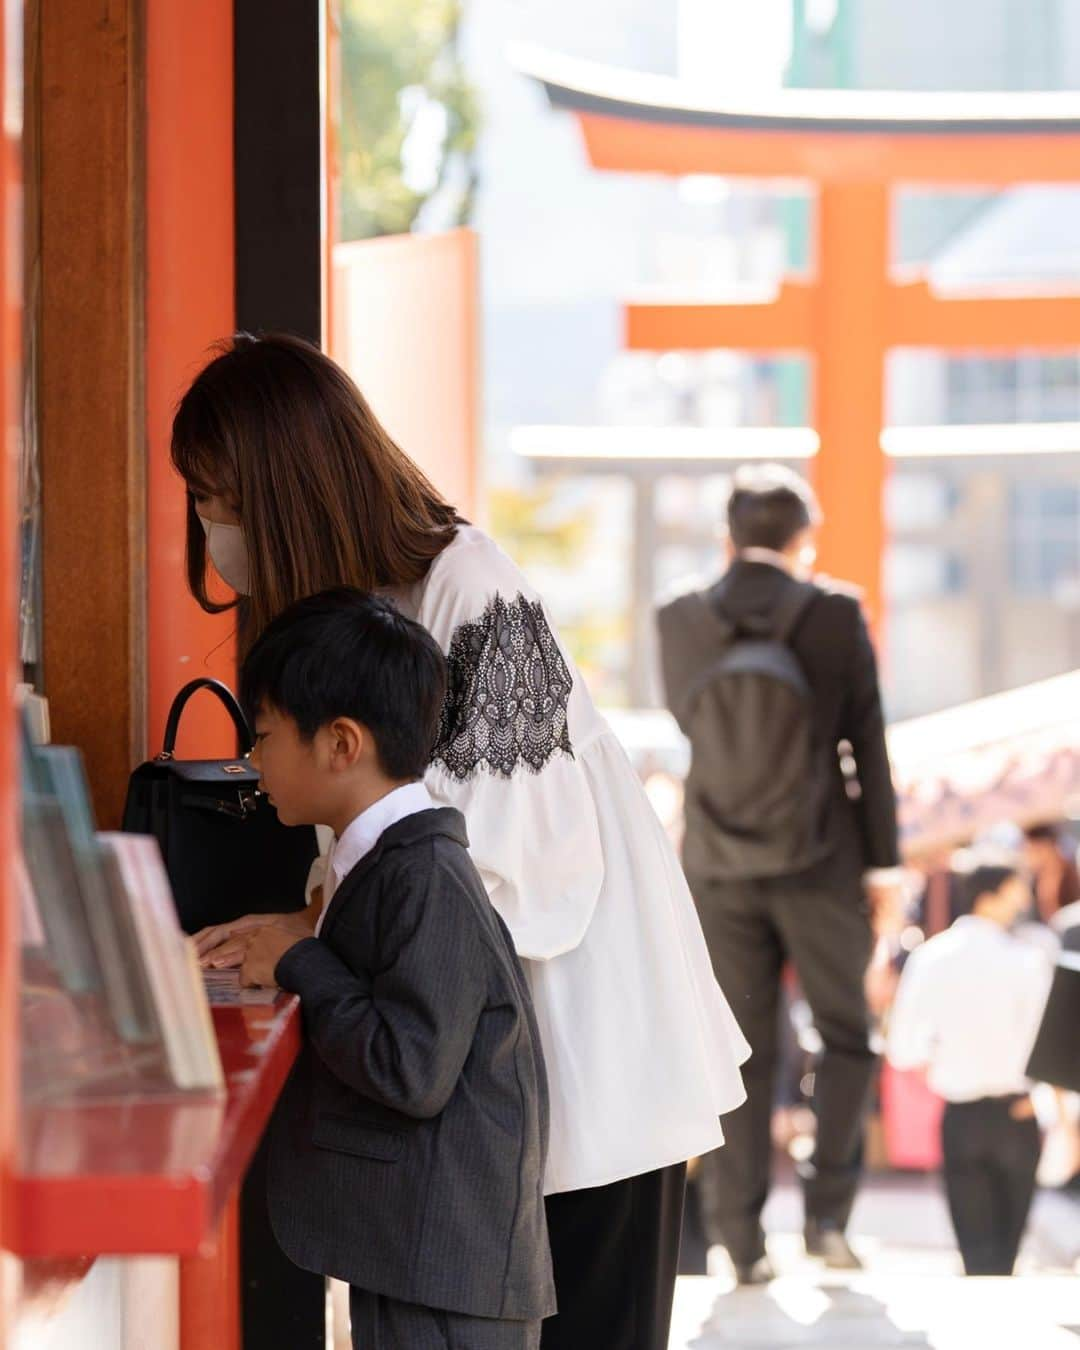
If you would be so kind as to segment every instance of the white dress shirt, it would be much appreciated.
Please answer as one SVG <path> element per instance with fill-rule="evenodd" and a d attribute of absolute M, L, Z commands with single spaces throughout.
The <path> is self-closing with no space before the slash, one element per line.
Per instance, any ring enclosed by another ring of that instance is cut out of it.
<path fill-rule="evenodd" d="M 392 790 L 355 818 L 331 846 L 326 861 L 322 909 L 314 931 L 318 935 L 336 889 L 353 868 L 369 853 L 383 833 L 394 824 L 413 814 L 433 808 L 435 805 L 422 780 Z"/>
<path fill-rule="evenodd" d="M 1023 1093 L 1030 1087 L 1025 1071 L 1043 1013 L 1052 976 L 1052 965 L 1045 955 L 986 918 L 972 915 L 959 918 L 949 929 L 915 950 L 904 968 L 890 1020 L 887 1057 L 900 1070 L 927 1066 L 929 1087 L 949 1102 L 959 1102 Z"/>

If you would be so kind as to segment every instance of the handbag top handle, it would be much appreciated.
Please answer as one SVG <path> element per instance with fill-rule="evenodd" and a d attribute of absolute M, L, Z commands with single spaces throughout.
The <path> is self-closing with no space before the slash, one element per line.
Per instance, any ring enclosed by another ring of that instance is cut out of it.
<path fill-rule="evenodd" d="M 169 760 L 173 759 L 182 714 L 190 698 L 198 691 L 206 689 L 214 693 L 224 706 L 233 721 L 242 749 L 241 754 L 249 754 L 254 744 L 254 737 L 243 711 L 231 690 L 223 682 L 205 677 L 191 681 L 178 692 L 171 707 L 167 722 L 163 748 L 158 760 Z"/>

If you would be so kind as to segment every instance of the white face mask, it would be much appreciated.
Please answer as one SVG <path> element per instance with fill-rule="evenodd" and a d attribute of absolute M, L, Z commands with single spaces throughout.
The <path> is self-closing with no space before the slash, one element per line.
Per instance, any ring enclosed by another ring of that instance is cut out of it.
<path fill-rule="evenodd" d="M 249 594 L 249 567 L 247 550 L 241 526 L 213 522 L 200 515 L 199 518 L 207 538 L 207 547 L 212 563 L 222 579 L 238 593 L 244 595 Z"/>

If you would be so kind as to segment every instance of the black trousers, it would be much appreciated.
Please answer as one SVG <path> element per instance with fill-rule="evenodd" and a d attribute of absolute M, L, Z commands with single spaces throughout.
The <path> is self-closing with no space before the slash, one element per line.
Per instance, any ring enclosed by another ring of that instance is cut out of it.
<path fill-rule="evenodd" d="M 680 1164 L 609 1185 L 548 1196 L 546 1206 L 559 1313 L 543 1322 L 541 1350 L 667 1350 L 684 1201 L 686 1166 Z"/>
<path fill-rule="evenodd" d="M 240 1259 L 242 1338 L 243 1350 L 273 1350 L 286 1346 L 291 1350 L 326 1350 L 326 1280 L 293 1264 L 281 1249 L 271 1227 L 267 1195 L 267 1178 L 269 1162 L 269 1131 L 259 1145 L 242 1186 L 240 1204 Z"/>
<path fill-rule="evenodd" d="M 1022 1098 L 1002 1097 L 946 1105 L 943 1122 L 944 1178 L 950 1213 L 967 1275 L 1012 1275 L 1033 1197 L 1042 1140 L 1035 1117 L 1015 1119 L 1011 1111 Z"/>
<path fill-rule="evenodd" d="M 740 882 L 700 882 L 689 879 L 717 978 L 754 1053 L 742 1068 L 748 1101 L 722 1121 L 727 1144 L 702 1160 L 700 1175 L 703 1215 L 709 1242 L 724 1244 L 735 1263 L 750 1264 L 765 1252 L 760 1217 L 769 1192 L 771 1168 L 771 1120 L 778 1054 L 779 1002 L 782 970 L 786 959 L 793 961 L 824 1047 L 815 1075 L 814 1107 L 817 1118 L 817 1145 L 812 1160 L 801 1168 L 807 1219 L 845 1227 L 860 1177 L 865 1110 L 877 1062 L 869 1045 L 870 1022 L 863 982 L 873 943 L 869 913 L 858 882 L 836 887 L 817 880 L 783 878 Z"/>

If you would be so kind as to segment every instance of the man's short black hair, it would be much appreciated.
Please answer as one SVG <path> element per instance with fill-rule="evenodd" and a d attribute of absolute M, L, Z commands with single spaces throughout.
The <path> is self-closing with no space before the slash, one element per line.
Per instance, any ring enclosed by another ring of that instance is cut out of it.
<path fill-rule="evenodd" d="M 1025 838 L 1031 842 L 1046 842 L 1056 845 L 1060 844 L 1060 833 L 1057 825 L 1047 822 L 1040 822 L 1029 826 L 1024 830 Z"/>
<path fill-rule="evenodd" d="M 736 471 L 727 507 L 727 519 L 730 538 L 736 550 L 753 547 L 782 551 L 804 530 L 820 523 L 821 513 L 814 493 L 806 481 L 793 471 L 778 464 L 744 465 Z"/>
<path fill-rule="evenodd" d="M 393 780 L 421 778 L 431 760 L 446 686 L 446 662 L 436 641 L 422 626 L 406 617 L 387 599 L 351 588 L 338 588 L 314 595 L 290 606 L 266 627 L 244 661 L 240 678 L 241 700 L 252 718 L 264 703 L 294 720 L 303 739 L 310 740 L 320 728 L 340 717 L 350 717 L 367 728 L 374 740 L 381 768 Z"/>
<path fill-rule="evenodd" d="M 996 895 L 1011 880 L 1019 876 L 1020 872 L 1017 866 L 1003 863 L 984 863 L 976 865 L 964 878 L 963 894 L 965 903 L 965 912 L 972 913 L 979 898 L 988 895 Z"/>

